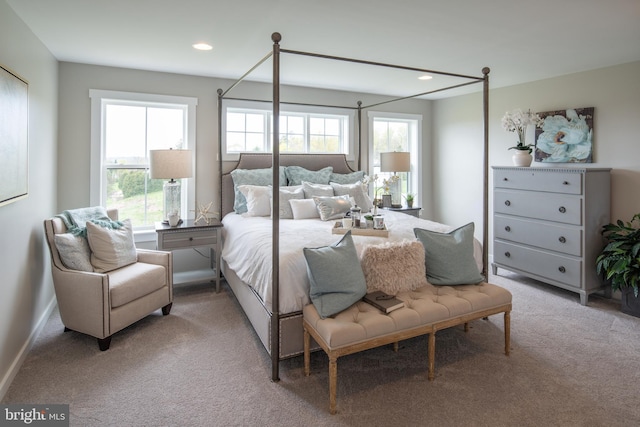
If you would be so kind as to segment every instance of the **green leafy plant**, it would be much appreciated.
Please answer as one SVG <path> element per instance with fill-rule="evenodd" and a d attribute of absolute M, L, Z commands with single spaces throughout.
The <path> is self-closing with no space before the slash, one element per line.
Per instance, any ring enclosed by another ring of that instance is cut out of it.
<path fill-rule="evenodd" d="M 404 197 L 408 203 L 409 203 L 413 202 L 414 198 L 414 195 L 411 193 L 407 193 Z"/>
<path fill-rule="evenodd" d="M 627 287 L 632 287 L 636 298 L 638 297 L 640 280 L 640 214 L 635 214 L 629 223 L 619 220 L 614 225 L 613 223 L 603 226 L 602 234 L 606 237 L 608 243 L 596 259 L 596 269 L 597 273 L 610 283 L 613 291 Z"/>

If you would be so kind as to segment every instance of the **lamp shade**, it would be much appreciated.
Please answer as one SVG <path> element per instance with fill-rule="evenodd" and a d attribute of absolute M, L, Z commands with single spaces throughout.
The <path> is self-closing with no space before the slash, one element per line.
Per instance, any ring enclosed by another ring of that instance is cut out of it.
<path fill-rule="evenodd" d="M 150 175 L 151 179 L 174 179 L 189 178 L 193 176 L 192 155 L 192 150 L 183 150 L 164 149 L 160 150 L 150 150 Z"/>
<path fill-rule="evenodd" d="M 410 152 L 385 152 L 380 154 L 380 172 L 410 172 Z"/>

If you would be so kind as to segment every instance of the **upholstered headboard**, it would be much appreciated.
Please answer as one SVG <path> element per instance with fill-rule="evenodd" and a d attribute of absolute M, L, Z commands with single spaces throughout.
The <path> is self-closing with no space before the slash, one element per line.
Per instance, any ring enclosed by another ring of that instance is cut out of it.
<path fill-rule="evenodd" d="M 348 165 L 345 154 L 280 154 L 280 166 L 300 166 L 309 170 L 316 171 L 328 166 L 333 166 L 333 172 L 343 174 L 355 171 Z M 272 166 L 272 155 L 269 153 L 244 153 L 240 155 L 238 163 L 234 169 L 255 169 L 268 168 Z M 233 181 L 230 172 L 222 175 L 221 186 L 221 219 L 228 213 L 233 211 L 234 197 Z"/>

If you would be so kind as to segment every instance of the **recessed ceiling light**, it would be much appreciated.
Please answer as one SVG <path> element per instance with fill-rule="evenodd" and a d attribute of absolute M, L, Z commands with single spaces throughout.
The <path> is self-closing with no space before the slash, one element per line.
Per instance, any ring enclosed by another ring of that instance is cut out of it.
<path fill-rule="evenodd" d="M 432 76 L 428 75 L 423 75 L 419 77 L 418 78 L 418 79 L 423 80 L 429 80 L 433 78 Z"/>
<path fill-rule="evenodd" d="M 192 45 L 194 49 L 201 50 L 207 51 L 208 50 L 212 50 L 212 46 L 206 43 L 197 43 Z"/>

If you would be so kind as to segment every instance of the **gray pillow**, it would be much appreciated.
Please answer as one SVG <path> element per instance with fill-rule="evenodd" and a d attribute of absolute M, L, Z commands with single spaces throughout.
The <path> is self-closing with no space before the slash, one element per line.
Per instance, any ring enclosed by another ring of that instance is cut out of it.
<path fill-rule="evenodd" d="M 310 298 L 321 318 L 325 318 L 336 314 L 344 310 L 360 300 L 366 293 L 366 283 L 354 243 L 349 230 L 341 240 L 330 246 L 318 248 L 304 248 L 303 251 L 307 265 L 307 270 L 310 282 Z"/>
<path fill-rule="evenodd" d="M 356 204 L 362 209 L 362 213 L 370 212 L 373 208 L 373 204 L 368 196 L 365 192 L 364 188 L 360 182 L 353 184 L 342 184 L 331 182 L 330 185 L 331 185 L 336 196 L 347 195 L 353 197 Z"/>
<path fill-rule="evenodd" d="M 273 184 L 272 168 L 266 168 L 264 169 L 236 169 L 230 172 L 233 181 L 234 189 L 234 211 L 239 214 L 245 213 L 247 212 L 246 199 L 238 187 L 241 185 L 246 185 L 267 186 Z M 285 176 L 284 167 L 280 167 L 280 173 L 279 177 L 280 183 L 285 184 Z"/>
<path fill-rule="evenodd" d="M 289 187 L 281 187 L 279 192 L 280 196 L 279 203 L 279 219 L 294 219 L 292 208 L 289 202 L 291 200 L 298 200 L 304 198 L 304 193 L 302 187 L 292 188 L 290 191 Z"/>
<path fill-rule="evenodd" d="M 317 196 L 322 197 L 334 196 L 334 191 L 332 186 L 327 184 L 318 184 L 310 183 L 305 181 L 302 183 L 304 194 L 304 198 L 310 199 Z"/>
<path fill-rule="evenodd" d="M 289 166 L 284 170 L 288 181 L 288 185 L 300 185 L 304 181 L 320 184 L 328 184 L 333 170 L 331 166 L 316 171 L 312 171 L 299 166 Z"/>
<path fill-rule="evenodd" d="M 323 221 L 342 218 L 349 212 L 352 206 L 348 195 L 343 196 L 323 197 L 312 197 L 315 203 L 321 219 Z"/>
<path fill-rule="evenodd" d="M 93 267 L 90 261 L 90 250 L 86 237 L 76 236 L 70 233 L 66 233 L 62 234 L 54 234 L 54 242 L 60 256 L 62 263 L 69 269 L 81 271 L 93 272 Z"/>
<path fill-rule="evenodd" d="M 353 184 L 363 180 L 365 175 L 365 171 L 357 171 L 351 173 L 345 174 L 331 173 L 330 178 L 330 182 L 335 182 L 341 184 Z"/>
<path fill-rule="evenodd" d="M 415 227 L 414 232 L 419 241 L 423 244 L 425 251 L 425 259 L 426 275 L 429 282 L 434 285 L 452 285 L 475 284 L 486 280 L 479 272 L 474 257 L 474 223 L 470 223 L 448 233 L 440 233 Z"/>
<path fill-rule="evenodd" d="M 92 252 L 91 255 L 91 262 L 95 271 L 103 273 L 117 269 L 137 262 L 137 253 L 133 239 L 133 235 L 131 221 L 128 219 L 123 221 L 123 227 L 116 229 L 111 229 L 105 228 L 87 221 L 87 239 Z"/>

